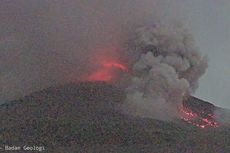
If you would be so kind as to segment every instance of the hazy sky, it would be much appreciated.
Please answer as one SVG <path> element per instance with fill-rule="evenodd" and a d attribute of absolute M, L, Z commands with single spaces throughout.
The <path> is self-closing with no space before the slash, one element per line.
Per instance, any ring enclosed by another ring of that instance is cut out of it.
<path fill-rule="evenodd" d="M 100 24 L 97 24 L 101 14 L 95 15 L 89 11 L 82 15 L 88 17 L 83 19 L 77 15 L 80 11 L 84 12 L 83 7 L 76 5 L 79 3 L 83 5 L 89 1 L 69 0 L 68 2 L 60 0 L 53 3 L 50 1 L 2 1 L 0 3 L 0 18 L 2 22 L 0 24 L 0 33 L 1 37 L 0 46 L 0 72 L 1 76 L 0 81 L 0 92 L 5 94 L 0 94 L 0 100 L 4 99 L 4 95 L 20 95 L 26 91 L 38 90 L 48 84 L 55 84 L 64 78 L 73 71 L 83 71 L 81 64 L 77 69 L 75 65 L 79 65 L 79 61 L 84 61 L 86 53 L 81 52 L 81 56 L 76 50 L 81 50 L 84 45 L 88 47 L 87 39 L 98 40 L 98 36 L 101 35 L 100 40 L 108 39 L 104 37 L 108 32 L 111 39 L 118 36 L 113 34 L 122 31 L 113 24 L 117 22 L 125 21 L 123 26 L 132 25 L 133 21 L 129 18 L 133 18 L 139 21 L 148 14 L 154 14 L 153 2 L 157 1 L 161 2 L 160 13 L 162 17 L 169 17 L 173 16 L 172 10 L 176 12 L 174 16 L 182 16 L 182 22 L 185 22 L 190 31 L 194 36 L 197 45 L 203 54 L 209 56 L 209 67 L 206 74 L 200 79 L 200 86 L 196 93 L 196 96 L 214 103 L 219 106 L 230 108 L 230 26 L 230 0 L 141 0 L 126 0 L 125 2 L 122 0 L 113 1 L 99 0 L 100 3 L 106 2 L 105 6 L 99 5 L 97 9 L 101 7 L 106 7 L 103 11 L 108 11 L 103 20 L 100 20 Z M 101 30 L 108 24 L 112 24 L 111 29 Z M 87 37 L 87 33 L 93 33 L 95 37 Z M 92 4 L 97 4 L 96 1 L 91 0 Z M 116 11 L 115 15 L 108 12 Z M 85 9 L 92 10 L 90 6 Z M 111 10 L 106 6 L 112 6 Z M 101 31 L 108 31 L 104 33 L 102 35 Z M 80 37 L 82 41 L 76 41 Z M 122 19 L 116 18 L 121 15 Z M 123 6 L 121 10 L 119 6 Z M 116 28 L 116 32 L 112 31 Z M 114 18 L 111 21 L 110 17 Z M 75 73 L 68 76 L 75 75 Z M 52 9 L 49 8 L 50 4 Z"/>
<path fill-rule="evenodd" d="M 200 86 L 195 95 L 201 98 L 212 102 L 219 106 L 230 108 L 230 0 L 201 0 L 180 0 L 183 7 L 187 21 L 189 27 L 195 38 L 196 43 L 199 47 L 202 53 L 208 55 L 209 59 L 209 67 L 205 75 L 201 78 L 200 82 Z"/>

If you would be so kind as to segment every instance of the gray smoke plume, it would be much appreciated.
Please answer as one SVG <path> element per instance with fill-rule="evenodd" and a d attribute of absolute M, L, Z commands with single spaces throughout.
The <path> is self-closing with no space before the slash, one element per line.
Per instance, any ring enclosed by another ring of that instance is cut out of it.
<path fill-rule="evenodd" d="M 91 71 L 98 68 L 98 61 L 105 57 L 115 59 L 127 63 L 128 67 L 132 67 L 132 73 L 128 78 L 132 81 L 127 81 L 127 99 L 124 108 L 129 110 L 131 114 L 157 118 L 161 119 L 172 118 L 177 115 L 175 109 L 181 104 L 183 97 L 187 94 L 194 92 L 198 85 L 198 79 L 204 72 L 207 65 L 205 58 L 204 60 L 195 46 L 192 36 L 179 24 L 172 25 L 171 22 L 178 18 L 177 10 L 171 6 L 177 6 L 176 0 L 169 1 L 153 0 L 118 0 L 114 1 L 102 0 L 89 0 L 85 1 L 81 0 L 57 0 L 53 1 L 39 0 L 9 1 L 7 0 L 0 0 L 0 103 L 26 95 L 31 92 L 45 88 L 49 86 L 71 82 L 80 81 L 91 73 Z"/>
<path fill-rule="evenodd" d="M 141 55 L 133 65 L 133 75 L 131 84 L 127 90 L 127 99 L 124 107 L 127 108 L 129 113 L 139 116 L 154 118 L 165 120 L 170 120 L 178 117 L 177 110 L 182 104 L 183 99 L 194 92 L 198 86 L 198 80 L 204 73 L 207 66 L 207 60 L 201 56 L 199 50 L 194 44 L 193 38 L 189 32 L 179 24 L 170 25 L 160 22 L 151 26 L 147 26 L 137 29 L 135 42 L 133 47 L 135 54 Z"/>

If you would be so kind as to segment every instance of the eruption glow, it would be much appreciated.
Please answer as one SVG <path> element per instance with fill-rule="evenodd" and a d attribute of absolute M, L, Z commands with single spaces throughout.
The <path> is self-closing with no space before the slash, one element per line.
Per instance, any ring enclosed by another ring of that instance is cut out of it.
<path fill-rule="evenodd" d="M 181 25 L 175 24 L 170 24 L 162 22 L 156 23 L 144 26 L 137 27 L 131 36 L 127 38 L 127 42 L 121 45 L 116 43 L 116 41 L 111 45 L 104 43 L 98 48 L 92 48 L 95 52 L 92 56 L 94 60 L 92 64 L 93 70 L 86 79 L 89 81 L 103 81 L 111 83 L 121 83 L 126 80 L 127 84 L 123 86 L 126 95 L 126 99 L 121 109 L 126 113 L 136 116 L 151 118 L 162 120 L 172 120 L 180 118 L 189 123 L 201 128 L 212 127 L 218 127 L 218 123 L 216 123 L 213 116 L 209 116 L 193 110 L 182 107 L 178 112 L 178 106 L 181 106 L 185 95 L 192 95 L 198 87 L 199 78 L 204 74 L 207 67 L 207 59 L 202 56 L 191 35 L 186 28 Z M 123 81 L 121 75 L 125 73 L 130 74 Z M 119 59 L 128 60 L 127 64 L 123 64 Z M 129 68 L 125 66 L 129 64 Z"/>
<path fill-rule="evenodd" d="M 102 66 L 109 68 L 114 68 L 119 69 L 125 72 L 128 72 L 128 70 L 126 66 L 120 63 L 112 62 L 107 62 L 102 64 L 104 65 Z"/>
<path fill-rule="evenodd" d="M 178 109 L 180 117 L 180 118 L 184 121 L 195 126 L 203 129 L 206 128 L 215 128 L 219 127 L 219 124 L 215 121 L 214 116 L 215 115 L 210 114 L 206 114 L 203 111 L 198 114 L 194 112 L 188 108 L 183 106 L 182 106 Z M 122 72 L 127 73 L 129 72 L 128 68 L 123 64 L 119 62 L 115 61 L 108 61 L 106 62 L 102 62 L 100 65 L 100 69 L 94 72 L 89 76 L 88 80 L 93 81 L 104 81 L 109 82 L 117 78 L 117 70 Z M 206 116 L 207 117 L 202 117 L 202 116 Z"/>
<path fill-rule="evenodd" d="M 201 112 L 201 115 L 196 114 L 198 113 L 195 113 L 189 109 L 183 106 L 181 106 L 181 108 L 179 110 L 180 115 L 182 120 L 188 123 L 203 129 L 206 128 L 215 128 L 219 127 L 219 123 L 215 121 L 214 117 L 215 116 L 211 114 L 207 114 L 206 117 L 204 117 L 200 116 L 202 115 L 204 116 L 205 114 L 205 112 Z"/>
<path fill-rule="evenodd" d="M 87 80 L 92 81 L 102 81 L 109 82 L 115 79 L 116 77 L 117 79 L 117 72 L 120 71 L 124 72 L 128 72 L 128 68 L 123 64 L 122 64 L 119 62 L 114 61 L 110 61 L 108 62 L 104 62 L 100 64 L 100 69 L 95 72 L 94 72 L 89 76 Z"/>

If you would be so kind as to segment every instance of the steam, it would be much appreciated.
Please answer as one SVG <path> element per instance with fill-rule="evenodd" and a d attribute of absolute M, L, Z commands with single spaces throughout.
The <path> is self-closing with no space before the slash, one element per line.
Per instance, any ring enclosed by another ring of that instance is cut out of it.
<path fill-rule="evenodd" d="M 181 105 L 186 96 L 192 94 L 198 86 L 198 80 L 204 73 L 207 66 L 207 59 L 202 57 L 198 49 L 194 44 L 193 38 L 187 30 L 178 24 L 170 25 L 162 23 L 155 23 L 154 25 L 142 27 L 137 29 L 135 43 L 133 44 L 135 49 L 133 52 L 140 55 L 139 59 L 133 64 L 133 70 L 134 74 L 131 85 L 127 89 L 127 99 L 124 107 L 128 109 L 128 113 L 139 116 L 154 118 L 165 120 L 170 120 L 178 117 L 177 110 Z"/>

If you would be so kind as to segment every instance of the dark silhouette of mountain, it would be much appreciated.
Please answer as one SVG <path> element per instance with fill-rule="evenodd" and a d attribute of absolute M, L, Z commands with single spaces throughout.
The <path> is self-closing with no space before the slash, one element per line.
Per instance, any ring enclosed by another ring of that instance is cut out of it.
<path fill-rule="evenodd" d="M 29 95 L 25 97 L 0 106 L 0 145 L 12 145 L 17 146 L 30 145 L 45 146 L 45 152 L 52 153 L 67 153 L 84 152 L 109 153 L 121 153 L 125 152 L 138 153 L 193 153 L 230 153 L 230 129 L 225 127 L 201 129 L 185 122 L 181 120 L 174 122 L 168 122 L 145 118 L 128 116 L 121 113 L 115 106 L 121 104 L 125 98 L 124 91 L 118 88 L 103 82 L 83 82 L 85 83 L 72 84 L 56 87 L 51 87 Z M 191 97 L 184 102 L 185 106 L 197 113 L 204 112 L 199 115 L 214 113 L 215 106 L 194 97 Z M 29 151 L 16 151 L 18 152 L 27 152 Z"/>

